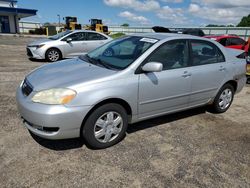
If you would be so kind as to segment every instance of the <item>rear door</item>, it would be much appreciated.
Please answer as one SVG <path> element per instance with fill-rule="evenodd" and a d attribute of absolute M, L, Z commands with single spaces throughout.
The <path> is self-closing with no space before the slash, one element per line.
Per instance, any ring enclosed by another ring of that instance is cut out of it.
<path fill-rule="evenodd" d="M 108 42 L 109 41 L 111 40 L 109 39 L 103 35 L 102 35 L 98 33 L 90 32 L 86 32 L 86 42 L 85 46 L 86 52 L 88 52 L 95 49 L 100 46 Z"/>
<path fill-rule="evenodd" d="M 208 41 L 198 40 L 190 40 L 190 53 L 192 66 L 192 70 L 191 72 L 192 74 L 191 93 L 189 106 L 194 106 L 207 103 L 211 98 L 215 96 L 218 89 L 224 81 L 225 77 L 225 74 L 227 74 L 228 65 L 225 61 L 225 57 L 220 50 L 216 45 Z"/>

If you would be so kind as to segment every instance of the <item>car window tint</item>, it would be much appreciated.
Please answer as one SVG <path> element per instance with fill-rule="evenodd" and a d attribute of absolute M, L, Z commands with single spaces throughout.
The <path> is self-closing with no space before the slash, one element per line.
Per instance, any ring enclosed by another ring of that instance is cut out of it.
<path fill-rule="evenodd" d="M 104 36 L 97 33 L 93 33 L 89 32 L 87 34 L 87 40 L 105 40 L 108 39 Z"/>
<path fill-rule="evenodd" d="M 145 38 L 135 36 L 131 36 L 129 37 L 125 37 L 111 41 L 111 42 L 106 44 L 101 47 L 96 49 L 89 53 L 88 54 L 89 57 L 93 59 L 98 59 L 98 60 L 103 62 L 107 65 L 121 70 L 126 68 L 127 67 L 132 63 L 148 49 L 158 41 L 157 39 Z"/>
<path fill-rule="evenodd" d="M 71 38 L 73 42 L 74 41 L 82 41 L 86 40 L 86 37 L 84 32 L 77 32 L 79 33 L 74 33 L 68 36 L 66 39 L 69 38 Z"/>
<path fill-rule="evenodd" d="M 172 40 L 174 41 L 169 41 L 161 46 L 157 49 L 155 51 L 147 60 L 147 62 L 159 62 L 163 64 L 163 70 L 175 69 L 178 68 L 187 67 L 188 65 L 188 58 L 189 60 L 188 53 L 189 55 L 188 48 L 188 41 L 186 40 Z"/>
<path fill-rule="evenodd" d="M 229 42 L 230 40 L 229 45 L 244 45 L 245 43 L 245 41 L 243 39 L 239 38 L 231 38 L 230 37 Z"/>
<path fill-rule="evenodd" d="M 197 40 L 192 40 L 191 43 L 191 49 L 192 61 L 192 65 L 196 66 L 199 65 L 211 64 L 215 63 L 224 62 L 225 60 L 224 56 L 217 46 L 209 42 Z"/>
<path fill-rule="evenodd" d="M 113 47 L 113 50 L 117 53 L 115 54 L 124 55 L 129 55 L 133 54 L 134 51 L 136 47 L 136 44 L 132 41 L 128 41 L 130 40 L 126 41 L 118 45 Z"/>
<path fill-rule="evenodd" d="M 224 46 L 228 45 L 227 44 L 227 38 L 223 38 L 221 39 L 220 39 L 219 43 Z"/>

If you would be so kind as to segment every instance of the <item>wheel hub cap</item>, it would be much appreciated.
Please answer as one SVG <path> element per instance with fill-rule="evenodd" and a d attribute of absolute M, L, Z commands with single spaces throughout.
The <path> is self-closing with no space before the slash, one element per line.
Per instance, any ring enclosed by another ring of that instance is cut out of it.
<path fill-rule="evenodd" d="M 50 51 L 48 55 L 49 59 L 52 61 L 57 61 L 59 58 L 59 53 L 56 51 Z"/>
<path fill-rule="evenodd" d="M 105 143 L 106 143 L 110 142 L 116 138 L 117 138 L 121 131 L 123 126 L 123 122 L 122 118 L 120 114 L 116 112 L 111 111 L 104 114 L 100 117 L 98 119 L 95 124 L 94 129 L 95 138 L 100 142 Z"/>
<path fill-rule="evenodd" d="M 219 100 L 219 107 L 223 110 L 229 107 L 232 101 L 232 91 L 229 89 L 225 89 L 221 94 Z"/>

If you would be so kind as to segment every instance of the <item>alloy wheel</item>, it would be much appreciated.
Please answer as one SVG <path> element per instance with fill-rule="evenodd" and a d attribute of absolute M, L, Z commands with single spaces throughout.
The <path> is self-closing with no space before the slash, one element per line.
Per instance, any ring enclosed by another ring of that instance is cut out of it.
<path fill-rule="evenodd" d="M 51 50 L 50 52 L 49 50 L 48 56 L 49 60 L 53 62 L 58 60 L 60 56 L 59 52 L 55 50 Z"/>

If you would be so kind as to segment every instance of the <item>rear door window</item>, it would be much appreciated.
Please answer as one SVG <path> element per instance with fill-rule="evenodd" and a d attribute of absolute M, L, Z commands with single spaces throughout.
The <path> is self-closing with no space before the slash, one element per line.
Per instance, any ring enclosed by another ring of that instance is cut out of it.
<path fill-rule="evenodd" d="M 225 62 L 225 58 L 221 51 L 220 50 L 216 45 L 212 43 L 207 41 L 197 40 L 190 40 L 191 46 L 192 65 L 195 66 L 196 66 L 208 64 L 212 64 L 216 63 Z"/>
<path fill-rule="evenodd" d="M 239 38 L 229 38 L 228 41 L 229 39 L 228 46 L 237 45 L 245 45 L 245 41 L 243 39 Z"/>
<path fill-rule="evenodd" d="M 108 39 L 104 36 L 100 34 L 96 33 L 88 32 L 87 34 L 87 38 L 86 36 L 87 40 L 93 40 L 91 41 L 96 40 L 104 40 Z"/>

